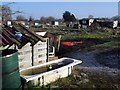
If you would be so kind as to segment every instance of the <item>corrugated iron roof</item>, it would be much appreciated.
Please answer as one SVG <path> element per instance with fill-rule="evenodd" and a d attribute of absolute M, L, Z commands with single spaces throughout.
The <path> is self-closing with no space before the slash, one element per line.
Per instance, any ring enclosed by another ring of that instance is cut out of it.
<path fill-rule="evenodd" d="M 46 40 L 38 35 L 34 32 L 33 31 L 28 29 L 28 28 L 23 26 L 22 24 L 17 24 L 20 26 L 29 33 L 33 35 L 35 37 L 43 42 L 47 41 Z"/>
<path fill-rule="evenodd" d="M 15 24 L 15 26 L 14 24 L 12 28 L 6 25 L 4 25 L 2 26 L 2 30 L 0 30 L 0 36 L 1 40 L 0 41 L 0 45 L 2 45 L 3 46 L 16 44 L 18 47 L 18 48 L 22 48 L 23 46 L 29 42 L 33 45 L 37 43 L 39 41 L 45 41 L 44 38 L 43 38 L 39 36 L 33 32 L 29 30 L 23 26 L 19 24 Z M 21 39 L 16 38 L 15 34 L 17 33 L 15 32 L 20 32 L 22 34 L 22 38 L 19 38 Z"/>

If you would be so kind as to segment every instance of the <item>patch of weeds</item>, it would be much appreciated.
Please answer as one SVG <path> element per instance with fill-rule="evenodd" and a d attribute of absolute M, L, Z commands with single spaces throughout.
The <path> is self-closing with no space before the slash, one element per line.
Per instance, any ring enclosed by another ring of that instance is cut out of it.
<path fill-rule="evenodd" d="M 41 86 L 37 86 L 33 87 L 33 89 L 37 89 L 44 90 L 50 90 L 50 85 L 49 84 L 47 85 Z"/>
<path fill-rule="evenodd" d="M 79 90 L 86 88 L 89 90 L 95 89 L 100 90 L 106 89 L 113 90 L 118 90 L 120 89 L 118 81 L 119 81 L 119 78 L 117 78 L 108 74 L 103 72 L 98 72 L 94 71 L 90 72 L 92 71 L 88 71 L 84 69 L 79 69 L 75 68 L 72 74 L 66 78 L 63 78 L 59 79 L 51 84 L 51 86 L 59 86 L 59 88 L 67 88 L 67 90 L 70 90 L 68 89 L 72 90 L 72 88 L 78 89 L 79 87 Z M 87 75 L 87 77 L 83 77 L 83 73 L 84 74 L 85 74 L 84 76 Z"/>
<path fill-rule="evenodd" d="M 75 80 L 74 75 L 72 74 L 68 76 L 67 79 L 71 80 L 71 81 Z"/>

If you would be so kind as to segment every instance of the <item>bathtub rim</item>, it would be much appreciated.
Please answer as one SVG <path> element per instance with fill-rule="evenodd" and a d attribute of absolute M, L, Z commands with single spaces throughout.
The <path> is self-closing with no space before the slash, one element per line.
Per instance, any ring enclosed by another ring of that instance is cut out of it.
<path fill-rule="evenodd" d="M 48 71 L 43 73 L 32 75 L 28 75 L 22 76 L 22 74 L 19 75 L 24 78 L 26 81 L 27 82 L 31 80 L 33 80 L 40 77 L 44 76 L 53 72 L 57 72 L 65 68 L 73 67 L 74 66 L 78 64 L 81 64 L 83 62 L 80 60 L 69 58 L 63 57 L 65 58 L 62 58 L 52 61 L 39 65 L 34 66 L 24 69 L 20 70 L 20 74 L 22 71 L 28 70 L 34 68 L 40 67 L 46 65 L 47 65 L 58 62 L 63 61 L 65 59 L 69 59 L 73 60 L 73 62 L 69 64 L 56 69 Z M 23 73 L 23 75 L 24 75 L 24 74 Z"/>

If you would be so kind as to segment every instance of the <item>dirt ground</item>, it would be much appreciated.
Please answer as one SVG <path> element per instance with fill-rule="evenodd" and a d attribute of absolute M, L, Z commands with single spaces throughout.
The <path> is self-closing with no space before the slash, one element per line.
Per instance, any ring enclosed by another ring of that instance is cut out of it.
<path fill-rule="evenodd" d="M 81 64 L 74 66 L 73 70 L 71 75 L 66 78 L 60 78 L 56 81 L 49 84 L 44 87 L 42 87 L 43 89 L 54 90 L 85 90 L 83 89 L 90 90 L 94 89 L 99 90 L 120 90 L 120 67 L 119 69 L 120 62 L 120 58 L 119 53 L 120 55 L 120 50 L 118 49 L 109 48 L 106 48 L 102 49 L 87 50 L 84 50 L 82 51 L 78 49 L 77 51 L 70 52 L 62 55 L 61 57 L 66 57 L 73 58 L 79 60 L 83 61 L 82 62 Z"/>
<path fill-rule="evenodd" d="M 109 51 L 108 54 L 109 52 L 110 54 L 110 50 L 108 48 L 103 50 L 102 49 L 98 49 L 90 51 L 76 51 L 69 53 L 63 55 L 62 57 L 66 57 L 73 58 L 78 60 L 82 60 L 82 64 L 78 65 L 77 64 L 78 68 L 84 68 L 93 69 L 102 70 L 106 70 L 107 73 L 107 71 L 110 72 L 110 71 L 115 73 L 116 72 L 120 72 L 119 67 L 117 68 L 112 68 L 112 67 L 114 64 L 113 60 L 114 61 L 118 63 L 115 63 L 119 65 L 120 63 L 119 59 L 120 61 L 120 58 L 119 57 L 115 58 L 116 56 L 120 56 L 116 53 L 113 58 L 112 54 L 109 55 L 111 56 L 107 55 L 106 56 L 107 58 L 108 56 L 111 57 L 111 61 L 110 59 L 108 63 L 112 64 L 111 65 L 111 68 L 110 66 L 106 66 L 103 61 L 103 63 L 100 63 L 98 60 L 99 57 L 100 59 L 100 55 L 103 54 L 105 58 L 105 53 L 104 55 L 103 52 Z M 102 55 L 101 57 L 103 59 L 104 59 Z"/>
<path fill-rule="evenodd" d="M 62 57 L 66 57 L 73 58 L 78 60 L 82 60 L 82 64 L 80 64 L 74 67 L 77 68 L 77 69 L 72 72 L 77 71 L 77 73 L 75 77 L 74 78 L 77 76 L 77 78 L 80 78 L 80 80 L 74 82 L 79 83 L 79 86 L 77 87 L 86 88 L 84 87 L 88 88 L 110 88 L 110 90 L 120 90 L 120 67 L 119 69 L 120 65 L 120 57 L 119 55 L 120 53 L 118 49 L 111 49 L 107 48 L 105 49 L 98 49 L 90 51 L 82 51 L 82 52 L 78 50 L 79 51 L 76 51 L 69 53 L 63 55 Z M 84 78 L 85 75 L 88 78 Z M 73 87 L 77 84 L 73 85 L 72 83 Z M 82 73 L 83 75 L 80 74 Z M 82 78 L 83 76 L 83 80 Z M 99 89 L 101 90 L 103 89 Z M 81 82 L 83 83 L 80 83 Z M 70 84 L 71 86 L 71 83 Z M 85 84 L 86 83 L 88 84 Z M 92 86 L 89 86 L 90 85 Z"/>

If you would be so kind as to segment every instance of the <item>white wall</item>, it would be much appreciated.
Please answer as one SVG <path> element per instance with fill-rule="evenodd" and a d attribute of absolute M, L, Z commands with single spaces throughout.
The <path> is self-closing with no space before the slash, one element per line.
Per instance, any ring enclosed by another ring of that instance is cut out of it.
<path fill-rule="evenodd" d="M 31 45 L 30 47 L 31 43 L 28 43 L 20 49 L 19 50 L 17 46 L 16 48 L 18 51 L 19 65 L 20 70 L 23 69 L 28 68 L 26 67 L 31 67 L 32 65 L 32 49 Z M 47 59 L 48 55 L 47 57 L 48 53 L 47 55 L 48 52 L 47 47 L 47 39 L 46 42 L 42 42 L 40 41 L 36 44 L 34 46 L 34 54 L 33 52 L 34 56 L 33 54 L 34 58 L 33 56 L 34 60 L 34 65 L 36 65 L 41 64 L 46 62 L 48 58 Z M 15 45 L 13 45 L 9 48 L 11 49 L 15 49 Z"/>
<path fill-rule="evenodd" d="M 11 21 L 7 21 L 7 25 L 9 26 L 13 24 L 12 23 Z"/>
<path fill-rule="evenodd" d="M 35 23 L 35 26 L 39 26 L 39 23 Z"/>
<path fill-rule="evenodd" d="M 118 25 L 118 21 L 114 21 L 113 24 L 113 28 L 116 28 Z"/>
<path fill-rule="evenodd" d="M 90 19 L 89 22 L 89 26 L 91 26 L 92 22 L 93 24 L 94 19 Z"/>
<path fill-rule="evenodd" d="M 34 45 L 34 65 L 37 65 L 41 63 L 45 63 L 47 60 L 47 51 L 48 53 L 47 48 L 47 42 L 48 41 L 44 42 L 39 41 L 38 43 Z"/>
<path fill-rule="evenodd" d="M 59 22 L 57 21 L 55 21 L 55 25 L 59 25 Z"/>
<path fill-rule="evenodd" d="M 28 43 L 20 49 L 18 49 L 18 52 L 19 64 L 20 69 L 26 68 L 32 66 L 32 49 L 30 45 L 32 44 Z"/>

